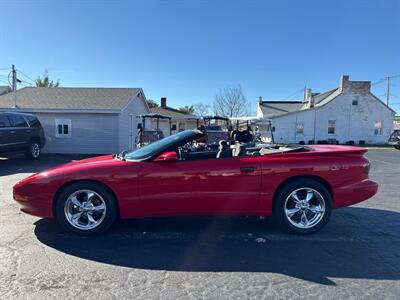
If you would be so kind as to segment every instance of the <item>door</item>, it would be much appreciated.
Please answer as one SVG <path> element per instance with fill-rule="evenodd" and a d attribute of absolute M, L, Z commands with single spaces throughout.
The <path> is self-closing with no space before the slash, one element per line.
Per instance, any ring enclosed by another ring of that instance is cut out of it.
<path fill-rule="evenodd" d="M 6 114 L 2 113 L 0 113 L 0 153 L 4 153 L 9 152 L 12 147 L 12 139 L 10 138 L 11 124 L 9 119 Z"/>
<path fill-rule="evenodd" d="M 139 179 L 139 193 L 141 203 L 145 209 L 145 213 L 151 215 L 208 214 L 244 214 L 257 211 L 260 198 L 261 174 L 260 161 L 259 157 L 230 157 L 228 158 L 218 158 L 184 161 L 162 162 L 145 162 L 140 170 Z"/>
<path fill-rule="evenodd" d="M 9 132 L 10 136 L 10 141 L 12 145 L 12 150 L 24 150 L 28 148 L 30 142 L 31 130 L 32 130 L 27 123 L 22 115 L 10 113 L 11 114 L 7 114 L 9 119 L 10 119 L 12 128 Z"/>

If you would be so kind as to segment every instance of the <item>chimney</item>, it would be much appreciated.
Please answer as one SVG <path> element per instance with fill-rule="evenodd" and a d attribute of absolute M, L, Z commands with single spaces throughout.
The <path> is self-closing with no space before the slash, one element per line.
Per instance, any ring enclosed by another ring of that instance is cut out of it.
<path fill-rule="evenodd" d="M 349 79 L 349 75 L 342 75 L 341 78 L 340 84 L 340 88 L 342 89 L 348 85 Z"/>
<path fill-rule="evenodd" d="M 304 102 L 307 102 L 311 100 L 312 96 L 312 90 L 308 88 L 306 90 L 305 88 L 304 98 Z"/>
<path fill-rule="evenodd" d="M 161 106 L 162 108 L 166 108 L 167 106 L 167 98 L 166 97 L 162 97 L 161 100 Z"/>
<path fill-rule="evenodd" d="M 261 103 L 262 105 L 263 98 L 262 100 L 262 96 L 260 96 L 258 101 L 260 105 Z"/>

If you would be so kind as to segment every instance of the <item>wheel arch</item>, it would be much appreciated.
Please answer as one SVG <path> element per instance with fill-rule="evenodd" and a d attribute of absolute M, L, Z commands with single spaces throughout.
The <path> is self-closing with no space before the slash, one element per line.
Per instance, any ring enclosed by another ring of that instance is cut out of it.
<path fill-rule="evenodd" d="M 62 191 L 71 185 L 77 183 L 90 183 L 99 185 L 103 187 L 109 191 L 113 196 L 116 202 L 117 210 L 117 218 L 119 218 L 120 213 L 119 202 L 117 197 L 114 191 L 106 184 L 102 182 L 97 180 L 85 179 L 76 179 L 78 180 L 73 180 L 65 183 L 58 189 L 53 198 L 52 208 L 53 216 L 56 216 L 56 205 L 59 197 Z"/>
<path fill-rule="evenodd" d="M 332 205 L 334 202 L 333 192 L 331 186 L 326 180 L 321 177 L 313 175 L 295 175 L 297 176 L 290 177 L 281 182 L 275 191 L 273 195 L 272 208 L 273 213 L 275 210 L 276 197 L 278 193 L 284 186 L 290 182 L 292 182 L 301 179 L 310 179 L 320 183 L 321 184 L 327 189 L 330 195 L 332 200 Z"/>
<path fill-rule="evenodd" d="M 41 140 L 39 136 L 34 136 L 32 137 L 31 137 L 29 141 L 30 141 L 30 143 L 34 142 L 34 141 L 38 142 L 40 147 L 42 147 L 42 145 Z"/>

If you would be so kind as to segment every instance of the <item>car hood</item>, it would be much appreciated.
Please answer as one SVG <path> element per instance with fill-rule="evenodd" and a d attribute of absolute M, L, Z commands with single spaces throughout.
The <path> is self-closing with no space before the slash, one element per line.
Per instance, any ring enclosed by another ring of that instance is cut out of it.
<path fill-rule="evenodd" d="M 41 171 L 26 178 L 16 184 L 16 186 L 26 183 L 36 181 L 47 182 L 59 179 L 80 179 L 85 178 L 87 179 L 104 177 L 114 173 L 123 165 L 127 164 L 128 162 L 115 159 L 113 155 L 104 155 L 71 162 Z M 135 162 L 129 162 L 130 164 L 135 164 Z"/>

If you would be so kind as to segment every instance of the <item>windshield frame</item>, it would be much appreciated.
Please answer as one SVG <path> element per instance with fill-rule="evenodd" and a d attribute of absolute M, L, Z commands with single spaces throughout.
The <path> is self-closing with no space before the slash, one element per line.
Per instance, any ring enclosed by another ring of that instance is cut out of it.
<path fill-rule="evenodd" d="M 199 138 L 205 134 L 199 130 L 186 130 L 169 136 L 137 149 L 127 152 L 124 156 L 125 161 L 146 161 L 151 160 L 154 158 L 167 151 L 170 151 L 177 148 L 182 145 L 186 144 L 186 143 Z M 157 146 L 158 145 L 155 149 L 144 155 L 139 157 L 133 158 L 129 158 L 129 154 L 133 153 L 139 150 L 144 148 Z M 175 139 L 170 137 L 179 136 L 183 136 L 183 138 Z M 165 139 L 171 139 L 170 142 L 165 144 Z"/>

